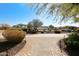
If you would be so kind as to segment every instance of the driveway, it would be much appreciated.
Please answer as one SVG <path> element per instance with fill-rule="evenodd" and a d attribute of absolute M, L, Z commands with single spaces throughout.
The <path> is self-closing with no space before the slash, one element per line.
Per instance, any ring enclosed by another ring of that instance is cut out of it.
<path fill-rule="evenodd" d="M 24 55 L 27 56 L 25 55 L 36 56 L 61 56 L 66 55 L 63 51 L 62 53 L 58 45 L 58 41 L 63 38 L 68 36 L 66 35 L 68 34 L 32 34 L 30 35 L 26 35 L 26 38 L 25 39 L 27 42 L 23 49 L 18 53 L 16 55 L 22 56 Z"/>

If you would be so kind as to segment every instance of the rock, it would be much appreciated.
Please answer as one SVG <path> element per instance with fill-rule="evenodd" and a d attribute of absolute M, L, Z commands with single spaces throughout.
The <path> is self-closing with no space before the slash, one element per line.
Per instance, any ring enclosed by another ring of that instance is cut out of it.
<path fill-rule="evenodd" d="M 7 52 L 2 52 L 1 51 L 0 56 L 7 56 Z"/>
<path fill-rule="evenodd" d="M 7 41 L 4 36 L 3 37 L 1 30 L 0 33 L 0 42 L 2 42 Z"/>

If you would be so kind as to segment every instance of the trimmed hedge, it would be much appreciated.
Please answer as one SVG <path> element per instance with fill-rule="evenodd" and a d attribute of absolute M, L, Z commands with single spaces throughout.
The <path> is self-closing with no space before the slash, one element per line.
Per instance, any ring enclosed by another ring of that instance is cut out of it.
<path fill-rule="evenodd" d="M 55 29 L 54 33 L 60 34 L 61 32 L 62 31 L 56 30 Z"/>

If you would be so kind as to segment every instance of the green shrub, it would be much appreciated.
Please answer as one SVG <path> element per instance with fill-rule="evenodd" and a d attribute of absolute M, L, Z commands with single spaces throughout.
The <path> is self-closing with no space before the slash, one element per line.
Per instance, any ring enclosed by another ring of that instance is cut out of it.
<path fill-rule="evenodd" d="M 62 32 L 58 30 L 57 30 L 56 30 L 53 32 L 58 34 Z"/>
<path fill-rule="evenodd" d="M 79 34 L 77 33 L 73 33 L 69 35 L 69 37 L 64 39 L 65 44 L 69 47 L 78 48 L 79 48 Z"/>
<path fill-rule="evenodd" d="M 8 41 L 13 42 L 20 42 L 24 39 L 25 35 L 25 32 L 17 30 L 4 30 L 3 35 Z"/>
<path fill-rule="evenodd" d="M 75 30 L 77 31 L 75 32 L 79 32 L 79 28 Z"/>

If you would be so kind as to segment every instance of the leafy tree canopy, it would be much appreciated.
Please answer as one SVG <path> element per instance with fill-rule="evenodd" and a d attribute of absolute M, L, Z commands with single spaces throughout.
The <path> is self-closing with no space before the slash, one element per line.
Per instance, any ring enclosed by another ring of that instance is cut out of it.
<path fill-rule="evenodd" d="M 35 4 L 30 4 L 36 11 L 37 9 L 36 13 L 37 15 L 44 14 L 44 15 L 47 14 L 49 18 L 49 16 L 55 16 L 55 20 L 59 20 L 60 19 L 60 22 L 64 21 L 68 21 L 70 18 L 74 18 L 72 19 L 76 22 L 79 22 L 79 17 L 75 17 L 78 15 L 79 15 L 79 3 L 60 3 L 62 4 L 58 3 L 60 4 L 50 3 L 51 4 L 47 3 L 39 3 Z M 60 17 L 60 16 L 61 16 L 62 17 Z"/>

